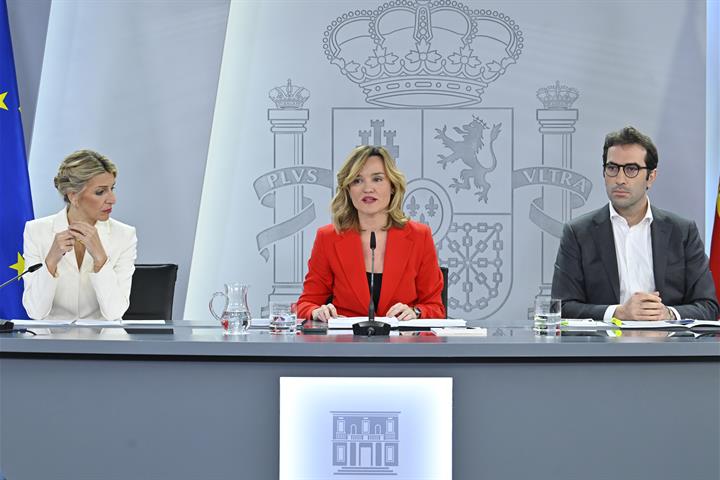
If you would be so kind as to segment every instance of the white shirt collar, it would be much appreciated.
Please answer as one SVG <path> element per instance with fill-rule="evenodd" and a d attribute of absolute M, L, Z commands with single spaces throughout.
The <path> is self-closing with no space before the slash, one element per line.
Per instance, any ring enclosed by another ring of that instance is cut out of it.
<path fill-rule="evenodd" d="M 653 221 L 653 216 L 651 207 L 649 197 L 646 196 L 647 200 L 648 200 L 647 205 L 647 209 L 645 214 L 643 218 L 638 224 L 644 223 L 651 224 Z M 614 208 L 611 202 L 609 202 L 609 208 L 610 216 L 611 220 L 618 219 L 623 219 L 621 220 L 627 224 L 626 219 L 619 214 Z"/>

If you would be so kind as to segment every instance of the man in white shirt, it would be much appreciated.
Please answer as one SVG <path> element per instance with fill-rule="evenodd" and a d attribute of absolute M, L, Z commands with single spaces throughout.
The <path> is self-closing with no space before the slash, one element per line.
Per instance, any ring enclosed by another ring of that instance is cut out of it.
<path fill-rule="evenodd" d="M 706 255 L 695 223 L 650 205 L 647 193 L 657 177 L 658 153 L 651 139 L 631 126 L 606 136 L 603 152 L 603 173 L 610 204 L 565 224 L 554 270 L 552 296 L 563 300 L 562 312 L 564 318 L 588 318 L 609 320 L 614 317 L 623 320 L 664 320 L 676 318 L 717 319 L 719 310 L 716 294 Z"/>

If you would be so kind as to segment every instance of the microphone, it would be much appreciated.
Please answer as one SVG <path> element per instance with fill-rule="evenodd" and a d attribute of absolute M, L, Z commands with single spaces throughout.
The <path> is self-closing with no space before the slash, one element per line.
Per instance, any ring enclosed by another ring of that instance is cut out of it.
<path fill-rule="evenodd" d="M 0 290 L 14 281 L 18 280 L 27 273 L 30 273 L 36 271 L 44 265 L 42 263 L 38 263 L 31 266 L 24 272 L 20 274 L 1 284 L 0 285 Z M 7 320 L 0 320 L 0 333 L 12 332 L 14 328 L 14 322 Z"/>
<path fill-rule="evenodd" d="M 373 336 L 378 336 L 389 335 L 390 331 L 390 324 L 383 322 L 375 321 L 375 311 L 376 307 L 374 301 L 374 258 L 376 246 L 376 236 L 373 230 L 370 235 L 371 263 L 370 292 L 370 298 L 368 312 L 368 321 L 353 323 L 353 331 L 354 335 Z"/>
<path fill-rule="evenodd" d="M 370 297 L 368 317 L 368 321 L 374 321 L 375 317 L 375 309 L 376 307 L 374 303 L 374 260 L 376 245 L 376 238 L 375 233 L 373 230 L 370 235 L 370 240 L 369 244 L 371 251 L 371 266 L 370 289 Z"/>
<path fill-rule="evenodd" d="M 38 263 L 31 266 L 24 272 L 20 274 L 1 284 L 0 285 L 0 289 L 3 288 L 11 283 L 16 280 L 18 280 L 23 276 L 28 273 L 34 272 L 35 271 L 41 268 L 43 265 L 42 263 Z"/>

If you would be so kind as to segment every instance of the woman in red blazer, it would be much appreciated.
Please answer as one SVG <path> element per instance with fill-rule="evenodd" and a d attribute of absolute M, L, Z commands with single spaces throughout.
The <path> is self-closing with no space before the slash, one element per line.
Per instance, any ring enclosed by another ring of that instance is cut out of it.
<path fill-rule="evenodd" d="M 297 310 L 299 318 L 310 318 L 323 321 L 336 316 L 367 316 L 370 297 L 370 280 L 371 264 L 370 233 L 376 232 L 374 295 L 377 316 L 394 316 L 401 320 L 420 318 L 445 318 L 445 310 L 441 300 L 443 280 L 430 230 L 426 225 L 409 220 L 401 210 L 407 183 L 389 153 L 383 147 L 361 146 L 353 150 L 337 175 L 337 191 L 331 205 L 333 223 L 320 228 L 317 232 Z"/>

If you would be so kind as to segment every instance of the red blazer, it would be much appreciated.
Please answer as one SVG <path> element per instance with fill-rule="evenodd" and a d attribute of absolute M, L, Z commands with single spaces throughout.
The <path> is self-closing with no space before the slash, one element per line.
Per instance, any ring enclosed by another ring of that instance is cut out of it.
<path fill-rule="evenodd" d="M 363 255 L 360 234 L 353 229 L 338 234 L 331 224 L 318 229 L 309 262 L 302 293 L 298 302 L 298 318 L 310 318 L 313 310 L 326 303 L 330 296 L 340 316 L 367 316 L 370 296 Z M 376 312 L 378 316 L 385 316 L 389 308 L 399 302 L 421 309 L 422 318 L 445 318 L 445 310 L 441 300 L 443 279 L 430 229 L 424 224 L 408 221 L 403 228 L 392 228 L 388 231 L 384 261 L 381 291 Z"/>

